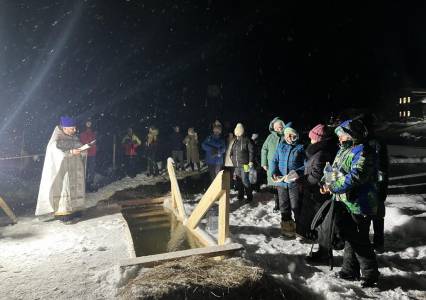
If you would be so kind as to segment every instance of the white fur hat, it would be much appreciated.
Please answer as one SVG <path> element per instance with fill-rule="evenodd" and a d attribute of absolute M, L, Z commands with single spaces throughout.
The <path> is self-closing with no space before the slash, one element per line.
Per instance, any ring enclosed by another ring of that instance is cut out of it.
<path fill-rule="evenodd" d="M 242 136 L 244 133 L 244 128 L 243 124 L 239 123 L 238 123 L 235 128 L 234 131 L 235 136 Z"/>

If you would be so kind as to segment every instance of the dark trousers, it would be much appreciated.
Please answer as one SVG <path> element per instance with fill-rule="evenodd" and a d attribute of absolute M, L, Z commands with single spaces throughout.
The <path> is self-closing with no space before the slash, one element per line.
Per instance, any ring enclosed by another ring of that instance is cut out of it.
<path fill-rule="evenodd" d="M 249 201 L 251 201 L 253 197 L 252 194 L 252 190 L 251 185 L 249 179 L 249 172 L 245 172 L 243 167 L 235 167 L 234 171 L 234 175 L 236 188 L 238 192 L 238 199 L 243 199 L 244 197 L 244 193 L 246 194 L 248 202 Z"/>
<path fill-rule="evenodd" d="M 221 171 L 222 167 L 222 165 L 220 164 L 209 164 L 208 167 L 210 177 L 212 182 L 216 178 L 217 174 Z"/>
<path fill-rule="evenodd" d="M 194 163 L 195 162 L 190 162 L 189 165 L 190 166 L 192 171 L 196 170 L 195 169 L 195 166 L 193 165 L 196 165 L 198 171 L 202 170 L 201 169 L 200 162 Z"/>
<path fill-rule="evenodd" d="M 93 186 L 94 180 L 95 171 L 96 163 L 96 156 L 89 156 L 87 157 L 86 170 L 86 187 L 90 188 Z"/>
<path fill-rule="evenodd" d="M 147 156 L 147 168 L 148 174 L 156 176 L 159 174 L 158 164 L 157 166 L 156 158 L 155 154 L 149 154 L 151 155 Z"/>
<path fill-rule="evenodd" d="M 173 150 L 172 153 L 172 158 L 174 161 L 176 165 L 176 169 L 183 169 L 184 167 L 184 154 L 182 150 Z"/>
<path fill-rule="evenodd" d="M 386 182 L 386 187 L 382 186 L 379 187 L 378 202 L 377 214 L 373 217 L 372 221 L 373 223 L 374 237 L 373 239 L 374 245 L 379 246 L 383 246 L 384 244 L 384 228 L 385 206 L 385 202 L 387 195 L 387 184 Z"/>
<path fill-rule="evenodd" d="M 135 177 L 137 172 L 136 169 L 136 156 L 134 156 L 126 155 L 124 159 L 125 167 L 125 173 L 130 177 Z"/>
<path fill-rule="evenodd" d="M 312 240 L 316 240 L 317 236 L 317 232 L 315 230 L 311 230 L 311 224 L 316 214 L 325 200 L 325 197 L 320 194 L 319 192 L 310 190 L 308 188 L 304 188 L 303 193 L 302 199 L 301 203 L 302 203 L 298 220 L 296 231 L 299 235 Z"/>
<path fill-rule="evenodd" d="M 300 199 L 298 186 L 296 185 L 290 187 L 277 186 L 278 194 L 280 210 L 282 217 L 282 221 L 287 221 L 292 220 L 292 211 L 293 211 L 296 223 L 299 217 L 300 211 Z"/>
<path fill-rule="evenodd" d="M 376 279 L 379 275 L 378 266 L 375 253 L 369 239 L 369 232 L 371 217 L 368 217 L 360 215 L 354 215 L 345 223 L 344 232 L 345 245 L 343 258 L 342 271 L 351 274 L 359 275 L 361 270 L 363 276 L 367 279 Z"/>

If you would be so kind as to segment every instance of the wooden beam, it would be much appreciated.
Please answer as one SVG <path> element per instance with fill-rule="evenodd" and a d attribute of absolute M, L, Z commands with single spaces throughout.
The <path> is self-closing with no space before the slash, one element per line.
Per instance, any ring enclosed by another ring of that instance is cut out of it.
<path fill-rule="evenodd" d="M 186 220 L 187 216 L 183 203 L 182 197 L 180 191 L 177 180 L 174 167 L 174 163 L 173 159 L 169 157 L 167 161 L 167 167 L 169 175 L 170 183 L 171 183 L 172 197 L 174 200 L 172 203 L 172 207 L 176 205 L 178 213 L 178 217 L 182 220 Z"/>
<path fill-rule="evenodd" d="M 157 198 L 135 199 L 122 201 L 118 201 L 118 204 L 123 207 L 124 206 L 138 206 L 156 204 L 163 204 L 164 200 L 168 197 L 161 197 Z"/>
<path fill-rule="evenodd" d="M 2 197 L 0 197 L 0 208 L 2 208 L 6 215 L 11 219 L 13 224 L 16 224 L 18 221 L 16 216 L 10 208 Z"/>
<path fill-rule="evenodd" d="M 151 267 L 165 262 L 184 258 L 192 256 L 196 256 L 213 257 L 217 256 L 228 255 L 234 252 L 242 250 L 243 248 L 241 244 L 234 243 L 232 244 L 192 249 L 161 254 L 151 255 L 129 259 L 125 260 L 120 263 L 120 267 L 125 267 L 137 265 L 147 267 Z"/>
<path fill-rule="evenodd" d="M 222 188 L 222 181 L 223 171 L 221 171 L 216 177 L 192 213 L 187 222 L 186 225 L 188 228 L 192 229 L 196 228 L 203 217 L 216 200 L 220 198 L 225 191 Z"/>
<path fill-rule="evenodd" d="M 219 200 L 218 226 L 218 245 L 223 245 L 228 241 L 229 235 L 229 218 L 230 208 L 229 193 L 229 189 L 224 192 Z"/>
<path fill-rule="evenodd" d="M 194 229 L 192 229 L 188 228 L 190 232 L 204 247 L 215 246 L 217 245 L 217 242 L 212 238 L 210 234 L 209 234 L 200 228 L 198 227 Z"/>

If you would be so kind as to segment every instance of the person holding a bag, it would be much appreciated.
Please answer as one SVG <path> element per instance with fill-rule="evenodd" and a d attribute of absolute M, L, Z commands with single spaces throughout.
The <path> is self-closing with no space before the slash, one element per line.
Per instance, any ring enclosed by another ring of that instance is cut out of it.
<path fill-rule="evenodd" d="M 371 287 L 377 285 L 379 277 L 377 259 L 369 239 L 369 229 L 371 220 L 377 211 L 377 183 L 374 158 L 374 152 L 364 142 L 367 135 L 367 131 L 363 123 L 359 120 L 346 120 L 334 130 L 340 141 L 340 148 L 333 163 L 334 180 L 330 183 L 321 187 L 321 194 L 332 193 L 332 200 L 344 203 L 346 209 L 340 213 L 348 216 L 340 219 L 339 230 L 344 241 L 344 251 L 342 269 L 336 274 L 339 278 L 347 280 L 359 280 L 362 271 L 362 287 Z"/>
<path fill-rule="evenodd" d="M 316 240 L 316 232 L 310 230 L 311 224 L 314 217 L 320 207 L 328 197 L 320 194 L 319 187 L 324 174 L 323 170 L 327 162 L 332 162 L 337 151 L 334 141 L 325 124 L 317 124 L 309 133 L 309 137 L 312 143 L 307 146 L 305 153 L 306 157 L 304 175 L 301 180 L 303 187 L 302 207 L 298 224 L 296 234 L 310 240 Z M 318 252 L 314 252 L 308 259 L 313 261 L 327 257 L 328 253 L 321 246 Z"/>

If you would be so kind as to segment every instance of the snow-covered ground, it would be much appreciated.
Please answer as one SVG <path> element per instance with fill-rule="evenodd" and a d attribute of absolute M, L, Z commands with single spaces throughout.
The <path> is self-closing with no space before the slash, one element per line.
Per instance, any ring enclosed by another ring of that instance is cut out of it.
<path fill-rule="evenodd" d="M 134 256 L 130 235 L 126 222 L 117 207 L 97 207 L 86 212 L 84 220 L 74 225 L 64 225 L 58 221 L 42 222 L 34 218 L 20 218 L 19 223 L 13 226 L 4 227 L 0 229 L 0 299 L 111 299 L 115 288 L 120 282 L 121 274 L 117 264 L 119 260 Z"/>
<path fill-rule="evenodd" d="M 0 299 L 113 299 L 117 288 L 125 283 L 134 270 L 120 270 L 117 265 L 120 260 L 134 255 L 127 224 L 115 205 L 96 205 L 99 200 L 107 199 L 119 190 L 168 180 L 165 176 L 153 179 L 141 174 L 134 179 L 125 178 L 101 189 L 98 193 L 90 194 L 88 204 L 91 208 L 86 212 L 84 220 L 74 225 L 63 225 L 57 221 L 41 222 L 31 217 L 21 218 L 17 225 L 0 228 Z M 245 248 L 243 255 L 250 260 L 266 269 L 283 282 L 284 289 L 288 298 L 309 299 L 350 299 L 373 298 L 400 299 L 426 299 L 426 208 L 425 195 L 401 195 L 389 196 L 387 200 L 387 215 L 385 224 L 386 236 L 386 252 L 377 256 L 382 276 L 379 288 L 361 289 L 359 282 L 349 282 L 337 279 L 333 275 L 339 268 L 330 271 L 328 266 L 312 266 L 305 263 L 304 257 L 309 251 L 311 245 L 301 243 L 295 240 L 283 238 L 280 233 L 280 215 L 273 212 L 273 202 L 269 193 L 257 193 L 252 204 L 240 203 L 234 196 L 231 201 L 230 229 L 234 240 L 243 244 Z M 185 206 L 190 210 L 195 206 L 194 199 L 198 199 L 202 195 L 195 195 Z M 342 252 L 337 251 L 336 265 L 341 263 Z"/>
<path fill-rule="evenodd" d="M 116 290 L 125 281 L 131 270 L 123 270 L 118 267 L 119 261 L 135 256 L 131 235 L 127 224 L 118 205 L 99 201 L 109 199 L 115 192 L 144 185 L 151 185 L 168 180 L 167 176 L 149 177 L 142 173 L 133 178 L 126 177 L 100 189 L 99 192 L 87 194 L 86 201 L 87 209 L 84 213 L 83 220 L 73 225 L 65 225 L 56 220 L 47 222 L 43 222 L 32 216 L 18 216 L 19 224 L 0 227 L 0 299 L 10 300 L 17 299 L 114 299 Z M 192 173 L 179 173 L 176 177 L 181 178 Z M 2 223 L 6 221 L 5 215 L 0 214 Z"/>
<path fill-rule="evenodd" d="M 280 234 L 280 215 L 273 212 L 273 201 L 260 201 L 254 205 L 245 204 L 239 207 L 237 200 L 233 199 L 235 209 L 231 216 L 231 231 L 235 240 L 243 244 L 246 249 L 245 256 L 275 274 L 277 278 L 281 278 L 288 288 L 286 293 L 303 298 L 310 294 L 313 298 L 324 296 L 328 299 L 352 299 L 371 298 L 394 299 L 426 299 L 426 204 L 424 195 L 401 195 L 397 196 L 389 196 L 387 200 L 387 215 L 385 221 L 385 241 L 387 252 L 378 255 L 380 271 L 382 275 L 380 284 L 378 288 L 361 289 L 360 283 L 341 280 L 334 277 L 334 272 L 339 271 L 339 266 L 330 271 L 328 266 L 312 266 L 306 263 L 304 259 L 305 255 L 309 253 L 311 245 L 301 243 L 295 240 L 283 238 Z M 337 257 L 335 261 L 340 264 L 342 260 L 342 251 L 334 251 Z M 264 198 L 264 195 L 257 194 L 255 198 Z"/>

